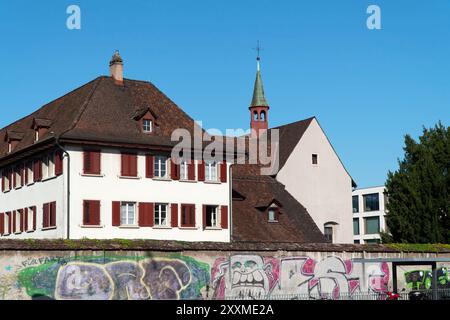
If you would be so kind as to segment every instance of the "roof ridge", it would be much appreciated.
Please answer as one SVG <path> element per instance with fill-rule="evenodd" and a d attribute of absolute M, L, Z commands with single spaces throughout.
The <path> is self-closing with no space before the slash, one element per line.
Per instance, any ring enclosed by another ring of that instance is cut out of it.
<path fill-rule="evenodd" d="M 312 120 L 316 118 L 316 116 L 311 116 L 311 117 L 304 119 L 296 121 L 282 125 L 271 128 L 268 130 L 283 128 L 281 127 L 286 127 L 291 125 L 296 124 L 303 122 L 307 122 L 307 121 L 311 122 Z"/>

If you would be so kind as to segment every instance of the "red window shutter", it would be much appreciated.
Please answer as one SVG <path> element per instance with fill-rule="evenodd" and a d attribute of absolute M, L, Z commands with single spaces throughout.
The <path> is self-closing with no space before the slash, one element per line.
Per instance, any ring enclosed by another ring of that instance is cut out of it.
<path fill-rule="evenodd" d="M 5 172 L 2 172 L 2 183 L 1 181 L 2 185 L 2 192 L 5 192 L 5 180 L 6 182 L 5 176 Z"/>
<path fill-rule="evenodd" d="M 145 203 L 141 202 L 143 203 L 139 203 L 139 226 L 144 227 L 152 227 L 153 225 L 153 203 Z"/>
<path fill-rule="evenodd" d="M 226 183 L 227 181 L 227 165 L 226 161 L 223 161 L 220 165 L 220 180 L 222 183 Z"/>
<path fill-rule="evenodd" d="M 62 153 L 59 149 L 55 154 L 55 172 L 56 176 L 62 175 L 63 171 L 63 160 Z"/>
<path fill-rule="evenodd" d="M 9 225 L 8 228 L 8 232 L 10 235 L 13 231 L 12 232 L 13 228 L 13 219 L 12 212 L 8 212 L 7 214 L 9 219 L 8 220 L 9 224 L 8 222 Z"/>
<path fill-rule="evenodd" d="M 195 180 L 195 165 L 194 160 L 191 160 L 188 164 L 188 180 Z"/>
<path fill-rule="evenodd" d="M 221 206 L 221 228 L 224 229 L 228 229 L 228 206 Z"/>
<path fill-rule="evenodd" d="M 56 226 L 56 202 L 52 202 L 51 204 L 50 202 L 50 217 L 49 215 L 50 221 L 50 226 L 52 227 Z"/>
<path fill-rule="evenodd" d="M 147 155 L 146 158 L 146 177 L 149 178 L 153 178 L 154 176 L 154 156 L 152 155 Z"/>
<path fill-rule="evenodd" d="M 93 225 L 99 226 L 101 221 L 100 220 L 100 201 L 91 201 L 91 210 L 92 216 L 91 214 Z"/>
<path fill-rule="evenodd" d="M 101 173 L 101 152 L 99 151 L 93 151 L 92 150 L 91 155 L 92 173 L 100 175 Z"/>
<path fill-rule="evenodd" d="M 33 228 L 34 232 L 36 230 L 37 214 L 37 209 L 34 205 L 34 207 L 32 207 L 33 221 Z"/>
<path fill-rule="evenodd" d="M 15 233 L 16 231 L 16 211 L 13 211 L 12 214 L 12 233 Z"/>
<path fill-rule="evenodd" d="M 42 170 L 41 165 L 42 167 L 41 161 L 40 159 L 36 159 L 34 163 L 34 182 L 38 182 L 42 180 Z"/>
<path fill-rule="evenodd" d="M 18 213 L 19 211 L 20 225 L 20 230 L 18 231 L 23 232 L 24 230 L 24 212 L 19 210 Z"/>
<path fill-rule="evenodd" d="M 3 235 L 5 233 L 4 222 L 4 213 L 0 213 L 0 235 Z"/>
<path fill-rule="evenodd" d="M 130 164 L 129 171 L 129 176 L 133 177 L 137 177 L 137 155 L 135 154 L 130 154 L 129 157 L 129 166 Z"/>
<path fill-rule="evenodd" d="M 26 184 L 25 179 L 25 172 L 26 168 L 25 165 L 22 165 L 20 169 L 20 175 L 21 181 L 20 185 L 23 186 Z"/>
<path fill-rule="evenodd" d="M 9 189 L 12 190 L 13 188 L 13 173 L 14 175 L 12 168 L 9 172 Z"/>
<path fill-rule="evenodd" d="M 121 205 L 119 201 L 113 201 L 112 204 L 112 225 L 115 226 L 120 226 L 120 215 Z"/>
<path fill-rule="evenodd" d="M 28 172 L 29 164 L 27 164 L 29 163 L 25 164 L 24 169 L 24 175 L 25 185 L 27 185 L 29 183 L 28 178 Z"/>
<path fill-rule="evenodd" d="M 24 231 L 28 231 L 29 226 L 28 225 L 28 208 L 25 208 L 24 211 Z"/>
<path fill-rule="evenodd" d="M 128 154 L 124 154 L 124 152 L 121 156 L 121 176 L 129 176 L 129 159 Z"/>
<path fill-rule="evenodd" d="M 16 175 L 17 177 L 16 173 L 17 169 L 14 169 L 13 174 L 12 172 L 13 178 L 13 185 L 14 189 L 16 185 L 16 178 L 17 180 Z"/>
<path fill-rule="evenodd" d="M 200 160 L 199 159 L 198 166 L 198 181 L 205 181 L 205 165 L 204 161 Z"/>
<path fill-rule="evenodd" d="M 49 225 L 49 204 L 47 203 L 46 202 L 43 206 L 43 223 L 42 221 L 43 228 L 47 228 Z"/>
<path fill-rule="evenodd" d="M 206 227 L 206 207 L 208 206 L 204 205 L 203 206 L 202 215 L 203 229 L 207 228 Z"/>
<path fill-rule="evenodd" d="M 195 227 L 196 225 L 196 210 L 195 205 L 191 205 L 190 208 L 190 226 Z"/>
<path fill-rule="evenodd" d="M 170 161 L 171 165 L 171 178 L 174 180 L 179 180 L 180 178 L 180 166 L 173 161 L 172 160 Z"/>
<path fill-rule="evenodd" d="M 91 171 L 91 167 L 92 165 L 91 160 L 91 156 L 89 151 L 84 151 L 83 154 L 83 170 L 84 174 L 89 174 Z"/>
<path fill-rule="evenodd" d="M 178 227 L 178 204 L 171 204 L 171 226 L 174 227 Z"/>
<path fill-rule="evenodd" d="M 154 203 L 150 203 L 148 204 L 149 218 L 149 226 L 152 227 L 154 226 Z"/>

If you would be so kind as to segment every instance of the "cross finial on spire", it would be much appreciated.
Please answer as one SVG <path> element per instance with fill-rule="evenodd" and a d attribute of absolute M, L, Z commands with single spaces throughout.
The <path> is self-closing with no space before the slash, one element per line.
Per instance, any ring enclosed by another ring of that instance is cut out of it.
<path fill-rule="evenodd" d="M 259 72 L 260 69 L 260 63 L 259 65 L 260 57 L 260 52 L 263 50 L 261 46 L 260 47 L 260 42 L 261 41 L 257 40 L 257 46 L 254 48 L 252 49 L 255 50 L 257 53 L 257 59 L 256 57 L 257 63 L 257 68 Z"/>

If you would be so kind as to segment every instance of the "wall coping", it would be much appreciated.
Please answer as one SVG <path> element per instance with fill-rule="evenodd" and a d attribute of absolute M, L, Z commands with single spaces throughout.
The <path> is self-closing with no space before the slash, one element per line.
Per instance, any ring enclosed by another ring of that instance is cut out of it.
<path fill-rule="evenodd" d="M 72 240 L 55 239 L 49 240 L 32 239 L 18 240 L 0 239 L 0 250 L 7 251 L 69 251 L 78 250 L 109 251 L 119 251 L 123 250 L 132 251 L 166 251 L 170 252 L 177 251 L 294 251 L 317 252 L 356 252 L 379 253 L 403 253 L 407 252 L 416 253 L 450 253 L 450 245 L 446 244 L 373 244 L 369 245 L 359 244 L 304 243 L 288 242 L 233 242 L 229 243 L 211 242 L 189 242 L 154 240 L 128 240 L 124 239 L 96 240 L 92 239 Z"/>

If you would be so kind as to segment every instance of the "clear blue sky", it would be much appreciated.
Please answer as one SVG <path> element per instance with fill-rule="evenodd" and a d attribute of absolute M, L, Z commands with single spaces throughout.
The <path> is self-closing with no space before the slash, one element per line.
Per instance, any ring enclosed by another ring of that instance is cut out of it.
<path fill-rule="evenodd" d="M 262 73 L 267 98 L 271 106 L 269 117 L 271 127 L 316 115 L 347 168 L 360 187 L 380 185 L 385 182 L 387 171 L 397 169 L 397 158 L 402 156 L 403 137 L 407 132 L 417 137 L 423 125 L 432 127 L 439 119 L 448 126 L 450 118 L 450 0 L 416 1 L 345 0 L 277 1 L 234 1 L 230 0 L 160 1 L 131 0 L 125 1 L 0 1 L 0 64 L 0 128 L 30 113 L 37 108 L 100 75 L 108 73 L 108 62 L 115 49 L 119 49 L 125 62 L 125 77 L 135 79 L 150 80 L 195 119 L 203 121 L 205 128 L 249 128 L 249 106 L 255 74 L 255 45 L 258 38 L 262 44 Z M 366 25 L 366 10 L 369 4 L 379 4 L 382 14 L 382 30 L 367 30 Z M 66 9 L 71 3 L 81 7 L 81 30 L 67 30 L 66 25 Z"/>

